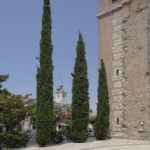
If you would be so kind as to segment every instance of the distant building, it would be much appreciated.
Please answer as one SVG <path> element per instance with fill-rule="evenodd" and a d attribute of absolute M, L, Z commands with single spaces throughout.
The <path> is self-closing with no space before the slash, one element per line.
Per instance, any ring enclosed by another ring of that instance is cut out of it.
<path fill-rule="evenodd" d="M 66 93 L 63 86 L 61 85 L 57 90 L 55 95 L 54 102 L 57 104 L 65 104 L 66 102 Z"/>

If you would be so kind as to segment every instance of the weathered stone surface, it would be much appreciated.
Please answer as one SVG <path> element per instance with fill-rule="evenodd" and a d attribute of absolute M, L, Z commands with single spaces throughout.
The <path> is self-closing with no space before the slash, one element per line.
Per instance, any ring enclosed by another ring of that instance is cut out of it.
<path fill-rule="evenodd" d="M 101 53 L 100 58 L 103 58 L 106 65 L 106 68 L 109 88 L 110 102 L 111 112 L 110 116 L 111 128 L 112 137 L 116 137 L 136 139 L 150 139 L 150 27 L 150 0 L 118 0 L 112 4 L 112 0 L 101 0 L 102 11 L 99 16 L 100 24 L 103 24 L 105 18 L 109 24 L 102 29 L 100 25 L 100 29 L 103 30 L 103 34 L 100 35 L 102 39 L 103 35 L 106 39 L 111 37 L 105 46 L 104 41 L 100 40 L 101 50 L 100 48 Z M 106 59 L 106 54 L 110 56 L 111 59 Z M 108 33 L 108 28 L 110 28 L 112 32 Z M 108 9 L 104 9 L 104 4 L 106 8 Z"/>

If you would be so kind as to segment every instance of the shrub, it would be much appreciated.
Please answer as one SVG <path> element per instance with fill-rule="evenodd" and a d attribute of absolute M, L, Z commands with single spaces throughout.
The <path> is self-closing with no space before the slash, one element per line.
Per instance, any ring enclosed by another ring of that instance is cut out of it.
<path fill-rule="evenodd" d="M 28 132 L 24 132 L 26 133 L 17 133 L 11 134 L 9 133 L 5 134 L 7 133 L 1 133 L 0 135 L 0 139 L 1 143 L 0 144 L 3 145 L 5 146 L 3 147 L 12 148 L 16 148 L 25 147 L 27 144 L 30 138 L 29 139 L 29 135 Z"/>
<path fill-rule="evenodd" d="M 58 131 L 55 138 L 55 143 L 58 144 L 63 142 L 64 141 L 63 132 L 62 131 Z"/>

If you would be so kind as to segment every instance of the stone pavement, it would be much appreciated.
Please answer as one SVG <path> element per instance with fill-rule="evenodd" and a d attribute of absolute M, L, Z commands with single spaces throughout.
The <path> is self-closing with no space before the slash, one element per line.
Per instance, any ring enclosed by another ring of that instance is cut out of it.
<path fill-rule="evenodd" d="M 99 141 L 84 143 L 76 143 L 78 144 L 73 143 L 65 144 L 54 146 L 42 148 L 39 148 L 35 146 L 32 146 L 28 148 L 22 149 L 23 150 L 150 150 L 150 142 L 148 141 L 144 141 L 128 140 L 116 139 L 113 139 L 104 141 Z"/>

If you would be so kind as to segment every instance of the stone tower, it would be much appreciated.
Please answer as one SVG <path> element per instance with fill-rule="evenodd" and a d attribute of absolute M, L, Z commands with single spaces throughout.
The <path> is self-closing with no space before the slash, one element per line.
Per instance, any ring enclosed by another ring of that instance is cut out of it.
<path fill-rule="evenodd" d="M 55 100 L 55 103 L 64 105 L 65 103 L 66 97 L 66 93 L 63 86 L 62 85 L 57 89 L 56 93 L 55 98 L 54 102 Z"/>
<path fill-rule="evenodd" d="M 119 138 L 140 139 L 150 139 L 150 0 L 100 0 L 101 4 L 100 3 L 101 8 L 98 14 L 99 21 L 100 41 L 100 58 L 103 59 L 106 66 L 107 75 L 109 91 L 110 103 L 110 112 L 111 136 Z"/>

